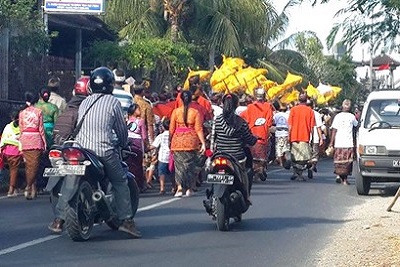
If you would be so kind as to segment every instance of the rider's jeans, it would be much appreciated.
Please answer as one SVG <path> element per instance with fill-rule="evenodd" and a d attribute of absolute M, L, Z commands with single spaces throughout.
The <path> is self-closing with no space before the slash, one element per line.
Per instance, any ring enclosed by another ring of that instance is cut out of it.
<path fill-rule="evenodd" d="M 130 193 L 127 183 L 127 176 L 125 171 L 123 170 L 119 156 L 117 153 L 112 151 L 108 153 L 105 157 L 100 157 L 101 162 L 104 164 L 106 175 L 111 183 L 112 185 L 112 191 L 116 206 L 116 210 L 117 214 L 119 220 L 129 219 L 133 217 L 132 212 L 131 204 Z"/>

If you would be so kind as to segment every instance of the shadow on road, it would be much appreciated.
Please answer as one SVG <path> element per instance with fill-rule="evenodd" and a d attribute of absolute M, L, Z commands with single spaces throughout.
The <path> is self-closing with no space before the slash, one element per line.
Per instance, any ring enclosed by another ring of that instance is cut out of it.
<path fill-rule="evenodd" d="M 240 227 L 240 231 L 274 231 L 295 228 L 307 227 L 311 225 L 320 224 L 344 224 L 350 220 L 336 220 L 323 218 L 305 217 L 278 217 L 276 218 L 251 218 L 243 220 Z"/>

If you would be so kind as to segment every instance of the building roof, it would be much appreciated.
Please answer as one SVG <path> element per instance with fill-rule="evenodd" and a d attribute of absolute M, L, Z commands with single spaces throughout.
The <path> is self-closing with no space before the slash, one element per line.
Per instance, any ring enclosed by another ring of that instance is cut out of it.
<path fill-rule="evenodd" d="M 90 31 L 92 32 L 101 39 L 116 40 L 116 36 L 100 18 L 94 15 L 65 14 L 48 14 L 48 19 L 49 29 L 56 29 L 62 27 L 62 28 L 79 29 L 79 28 L 85 31 Z"/>
<path fill-rule="evenodd" d="M 397 68 L 395 67 L 400 66 L 400 62 L 396 60 L 385 54 L 381 54 L 373 58 L 373 67 L 379 67 L 383 65 L 388 65 L 392 68 Z M 367 61 L 359 61 L 361 62 L 356 61 L 352 62 L 359 66 L 367 66 L 370 64 L 369 60 L 365 60 Z"/>

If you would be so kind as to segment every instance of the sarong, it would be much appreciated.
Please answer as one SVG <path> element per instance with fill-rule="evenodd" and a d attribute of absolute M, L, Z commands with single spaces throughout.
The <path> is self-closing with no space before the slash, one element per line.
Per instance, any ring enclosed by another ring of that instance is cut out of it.
<path fill-rule="evenodd" d="M 267 155 L 268 148 L 268 144 L 258 143 L 257 142 L 254 146 L 250 147 L 251 153 L 254 161 L 259 161 L 266 162 L 268 158 L 268 153 Z"/>
<path fill-rule="evenodd" d="M 292 142 L 291 144 L 291 148 L 292 160 L 296 162 L 301 162 L 308 161 L 311 159 L 312 155 L 311 147 L 309 143 L 305 142 Z"/>
<path fill-rule="evenodd" d="M 335 148 L 334 153 L 334 169 L 335 167 L 334 173 L 338 175 L 340 175 L 347 176 L 352 174 L 353 160 L 353 154 L 354 152 L 352 147 L 350 148 Z"/>

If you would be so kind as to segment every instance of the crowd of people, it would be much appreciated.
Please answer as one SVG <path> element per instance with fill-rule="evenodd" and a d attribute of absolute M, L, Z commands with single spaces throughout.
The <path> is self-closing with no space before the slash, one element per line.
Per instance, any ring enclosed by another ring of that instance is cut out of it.
<path fill-rule="evenodd" d="M 349 184 L 347 177 L 351 175 L 354 152 L 354 132 L 357 126 L 357 117 L 350 112 L 352 105 L 351 100 L 344 100 L 341 111 L 336 115 L 327 108 L 317 110 L 312 100 L 302 91 L 297 102 L 287 105 L 274 100 L 268 100 L 266 92 L 263 88 L 256 89 L 254 95 L 226 93 L 206 94 L 198 75 L 189 79 L 189 90 L 183 90 L 179 85 L 172 91 L 151 92 L 144 82 L 136 82 L 127 86 L 124 70 L 120 69 L 111 70 L 101 67 L 92 72 L 91 76 L 82 76 L 75 84 L 72 97 L 68 102 L 58 94 L 61 80 L 53 76 L 37 95 L 30 92 L 25 93 L 25 108 L 11 115 L 11 121 L 3 130 L 1 141 L 1 152 L 10 171 L 10 179 L 8 197 L 17 197 L 19 165 L 24 162 L 26 179 L 24 193 L 27 200 L 34 199 L 47 184 L 42 175 L 44 168 L 49 165 L 48 152 L 53 144 L 60 145 L 72 135 L 78 120 L 93 105 L 95 110 L 85 120 L 76 138 L 82 146 L 95 152 L 104 163 L 118 196 L 117 203 L 120 218 L 124 223 L 122 229 L 140 238 L 140 233 L 136 230 L 126 201 L 128 193 L 119 164 L 119 155 L 113 152 L 114 143 L 110 140 L 110 133 L 117 137 L 120 144 L 127 144 L 137 156 L 128 158 L 127 163 L 137 182 L 142 193 L 154 187 L 154 177 L 160 181 L 159 194 L 163 195 L 170 191 L 176 197 L 190 197 L 196 192 L 201 179 L 200 174 L 204 166 L 206 149 L 231 153 L 244 168 L 252 169 L 256 180 L 266 181 L 268 164 L 276 164 L 287 169 L 293 168 L 292 180 L 306 181 L 302 171 L 307 170 L 307 178 L 312 179 L 317 170 L 318 159 L 328 149 L 334 150 L 334 171 L 338 183 Z M 62 215 L 58 214 L 49 228 L 57 233 L 61 230 L 63 221 Z M 248 202 L 252 179 L 244 172 Z M 100 104 L 94 105 L 97 100 Z"/>

